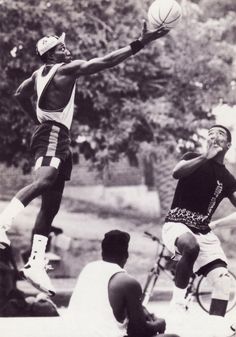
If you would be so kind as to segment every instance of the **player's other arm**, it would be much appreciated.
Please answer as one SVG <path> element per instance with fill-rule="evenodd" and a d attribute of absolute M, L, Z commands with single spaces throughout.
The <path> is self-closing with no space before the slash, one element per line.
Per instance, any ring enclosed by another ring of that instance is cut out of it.
<path fill-rule="evenodd" d="M 192 173 L 204 163 L 208 160 L 204 154 L 201 155 L 195 158 L 187 160 L 184 159 L 177 163 L 173 170 L 173 177 L 176 179 L 180 179 L 185 177 L 191 174 Z"/>
<path fill-rule="evenodd" d="M 141 298 L 142 294 L 142 290 L 140 285 L 134 278 L 128 277 L 125 281 L 123 287 L 125 295 L 126 308 L 129 321 L 128 332 L 129 335 L 138 337 L 145 336 L 153 336 L 158 332 L 163 333 L 165 329 L 165 321 L 162 319 L 158 319 L 151 315 L 147 315 L 146 310 L 142 307 Z"/>
<path fill-rule="evenodd" d="M 236 222 L 236 212 L 234 212 L 229 215 L 211 222 L 209 225 L 210 228 L 213 229 L 217 228 L 218 227 L 230 227 L 235 226 Z M 232 204 L 236 207 L 236 191 L 234 192 L 233 192 L 229 198 Z"/>
<path fill-rule="evenodd" d="M 168 30 L 163 28 L 160 28 L 156 30 L 148 31 L 146 27 L 146 22 L 144 22 L 143 27 L 142 34 L 140 38 L 129 45 L 112 52 L 102 57 L 94 58 L 88 61 L 75 60 L 66 65 L 62 68 L 65 74 L 73 74 L 77 77 L 84 75 L 88 75 L 93 74 L 98 72 L 115 66 L 122 62 L 129 57 L 137 52 L 150 42 L 155 40 L 167 34 Z"/>
<path fill-rule="evenodd" d="M 35 73 L 33 73 L 32 76 L 27 79 L 21 83 L 21 84 L 17 89 L 14 95 L 17 100 L 20 104 L 23 109 L 37 125 L 39 123 L 37 119 L 35 109 L 32 103 L 31 99 L 34 93 L 35 83 Z"/>
<path fill-rule="evenodd" d="M 191 174 L 197 169 L 204 163 L 209 160 L 215 157 L 222 149 L 220 146 L 209 140 L 206 152 L 196 157 L 186 160 L 184 159 L 179 162 L 175 167 L 173 171 L 173 177 L 176 179 L 180 179 L 185 177 Z"/>

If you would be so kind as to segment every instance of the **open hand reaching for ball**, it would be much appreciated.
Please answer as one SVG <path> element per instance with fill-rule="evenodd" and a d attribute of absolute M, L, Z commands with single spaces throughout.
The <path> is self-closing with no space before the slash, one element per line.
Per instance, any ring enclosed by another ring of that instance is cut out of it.
<path fill-rule="evenodd" d="M 170 30 L 163 26 L 158 28 L 154 30 L 148 30 L 147 28 L 147 24 L 145 20 L 143 20 L 142 32 L 141 34 L 140 41 L 145 45 L 150 42 L 162 37 L 166 35 L 169 31 Z"/>

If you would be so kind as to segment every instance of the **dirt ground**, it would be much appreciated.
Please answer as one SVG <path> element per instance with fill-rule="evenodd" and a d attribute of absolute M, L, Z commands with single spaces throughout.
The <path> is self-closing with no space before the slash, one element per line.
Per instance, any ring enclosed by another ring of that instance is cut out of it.
<path fill-rule="evenodd" d="M 130 249 L 130 256 L 126 266 L 127 271 L 136 277 L 143 286 L 147 273 L 154 261 L 156 250 L 156 243 L 152 241 L 144 235 L 144 231 L 148 231 L 160 237 L 161 235 L 161 225 L 154 219 L 147 219 L 136 214 L 115 214 L 103 209 L 99 209 L 90 205 L 83 204 L 78 201 L 64 198 L 59 212 L 54 221 L 53 225 L 62 228 L 65 235 L 71 239 L 69 247 L 57 251 L 62 258 L 61 268 L 55 270 L 54 277 L 76 277 L 84 265 L 90 261 L 100 258 L 100 243 L 105 233 L 110 230 L 117 229 L 127 231 L 131 234 Z M 36 215 L 39 208 L 39 204 L 40 200 L 34 200 L 15 220 L 13 226 L 9 234 L 19 266 L 23 263 L 20 257 L 22 252 L 30 247 L 31 233 Z M 234 256 L 230 260 L 230 269 L 236 272 L 236 263 L 234 255 L 235 251 L 225 251 L 229 257 Z M 8 202 L 0 201 L 0 212 Z"/>
<path fill-rule="evenodd" d="M 144 236 L 144 231 L 148 230 L 154 234 L 160 235 L 160 227 L 153 222 L 144 222 L 139 218 L 134 218 L 120 217 L 101 212 L 97 214 L 94 212 L 90 213 L 78 212 L 73 212 L 73 203 L 67 201 L 63 203 L 60 211 L 56 217 L 53 224 L 58 227 L 62 228 L 64 234 L 72 239 L 69 250 L 60 250 L 68 267 L 65 267 L 65 274 L 71 274 L 66 276 L 76 277 L 83 266 L 88 262 L 100 258 L 100 243 L 105 233 L 113 229 L 118 229 L 127 231 L 131 234 L 130 249 L 130 256 L 126 268 L 129 272 L 138 278 L 142 283 L 145 278 L 146 274 L 154 260 L 157 244 Z M 23 263 L 18 255 L 30 246 L 31 234 L 34 222 L 39 206 L 39 199 L 27 207 L 15 220 L 9 235 L 19 264 Z M 8 202 L 0 201 L 0 212 Z"/>

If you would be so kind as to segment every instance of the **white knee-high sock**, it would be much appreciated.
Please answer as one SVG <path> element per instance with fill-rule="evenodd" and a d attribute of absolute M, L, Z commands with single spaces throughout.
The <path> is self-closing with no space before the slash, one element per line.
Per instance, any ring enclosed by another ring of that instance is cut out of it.
<path fill-rule="evenodd" d="M 11 225 L 13 220 L 20 212 L 24 210 L 25 207 L 20 200 L 14 197 L 3 211 L 0 216 L 1 221 L 0 223 L 0 227 L 1 225 L 4 226 L 7 230 Z"/>
<path fill-rule="evenodd" d="M 32 246 L 30 259 L 31 263 L 35 262 L 37 263 L 41 263 L 43 264 L 45 256 L 46 247 L 48 239 L 46 236 L 35 234 L 33 237 L 33 242 Z"/>
<path fill-rule="evenodd" d="M 182 289 L 183 288 L 177 288 L 179 287 L 175 286 L 173 288 L 172 300 L 171 301 L 175 303 L 182 303 L 184 301 L 186 292 L 186 288 Z"/>

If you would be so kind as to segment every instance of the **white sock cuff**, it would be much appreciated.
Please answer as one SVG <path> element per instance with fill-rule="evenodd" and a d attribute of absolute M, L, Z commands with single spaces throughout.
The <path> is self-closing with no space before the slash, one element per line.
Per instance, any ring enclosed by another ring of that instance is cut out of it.
<path fill-rule="evenodd" d="M 175 286 L 173 288 L 173 294 L 172 298 L 173 300 L 178 302 L 179 301 L 183 300 L 185 298 L 186 290 L 188 288 L 181 289 L 183 288 L 177 288 L 179 287 Z"/>
<path fill-rule="evenodd" d="M 5 223 L 6 221 L 7 226 L 10 227 L 14 218 L 22 211 L 23 211 L 25 207 L 20 200 L 14 197 L 3 211 L 1 214 L 2 220 L 3 218 Z"/>
<path fill-rule="evenodd" d="M 48 239 L 48 237 L 41 235 L 38 234 L 34 234 L 33 239 L 33 245 L 35 244 L 39 244 L 40 246 L 44 246 L 46 247 Z"/>
<path fill-rule="evenodd" d="M 31 258 L 33 261 L 43 263 L 45 255 L 46 247 L 48 239 L 46 236 L 35 234 L 33 237 L 33 242 L 31 252 Z"/>
<path fill-rule="evenodd" d="M 185 293 L 187 288 L 188 287 L 184 288 L 180 288 L 176 286 L 174 286 L 173 289 L 173 293 L 180 294 Z"/>
<path fill-rule="evenodd" d="M 23 210 L 25 207 L 21 201 L 15 197 L 13 197 L 13 199 L 11 201 L 12 205 L 20 208 Z"/>

